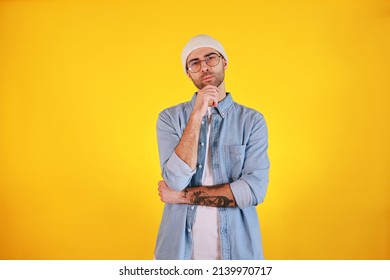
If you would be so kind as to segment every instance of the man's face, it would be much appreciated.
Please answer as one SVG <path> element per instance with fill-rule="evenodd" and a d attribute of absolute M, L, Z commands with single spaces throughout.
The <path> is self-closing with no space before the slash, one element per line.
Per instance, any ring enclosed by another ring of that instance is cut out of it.
<path fill-rule="evenodd" d="M 197 88 L 201 89 L 207 85 L 213 85 L 217 87 L 224 81 L 224 74 L 227 67 L 226 61 L 221 57 L 219 62 L 217 66 L 212 67 L 206 64 L 205 60 L 201 62 L 201 66 L 199 71 L 195 73 L 191 73 L 191 72 L 187 70 L 187 74 Z M 215 49 L 211 48 L 199 48 L 190 53 L 187 59 L 187 66 L 195 61 L 199 62 L 200 61 L 206 59 L 212 55 L 216 55 L 221 56 Z"/>

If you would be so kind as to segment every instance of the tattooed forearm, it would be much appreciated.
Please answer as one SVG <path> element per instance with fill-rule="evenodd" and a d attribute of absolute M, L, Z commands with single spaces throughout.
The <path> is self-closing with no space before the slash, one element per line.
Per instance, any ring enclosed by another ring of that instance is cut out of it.
<path fill-rule="evenodd" d="M 158 186 L 159 196 L 164 203 L 173 204 L 192 204 L 215 207 L 236 207 L 237 204 L 232 191 L 229 183 L 221 185 L 209 187 L 202 186 L 192 187 L 188 187 L 182 191 L 176 191 L 171 189 L 164 181 L 159 181 Z"/>
<path fill-rule="evenodd" d="M 230 199 L 226 196 L 222 195 L 211 195 L 208 193 L 202 190 L 199 190 L 195 191 L 191 194 L 190 199 L 191 204 L 206 206 L 219 207 L 232 207 L 236 206 L 234 199 Z"/>

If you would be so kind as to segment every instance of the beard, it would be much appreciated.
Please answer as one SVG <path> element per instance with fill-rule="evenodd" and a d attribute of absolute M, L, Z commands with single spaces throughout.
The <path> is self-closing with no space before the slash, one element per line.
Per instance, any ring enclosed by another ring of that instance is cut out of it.
<path fill-rule="evenodd" d="M 223 70 L 216 73 L 212 73 L 208 72 L 205 73 L 197 79 L 191 78 L 191 79 L 195 86 L 199 89 L 201 89 L 208 85 L 212 85 L 218 87 L 219 87 L 224 80 L 224 72 Z M 212 79 L 208 81 L 203 81 L 202 79 L 206 76 L 210 76 L 214 77 Z"/>

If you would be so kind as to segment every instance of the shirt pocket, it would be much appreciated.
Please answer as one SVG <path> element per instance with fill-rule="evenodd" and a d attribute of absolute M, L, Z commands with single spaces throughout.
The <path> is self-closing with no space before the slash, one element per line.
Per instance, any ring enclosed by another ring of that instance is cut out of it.
<path fill-rule="evenodd" d="M 241 176 L 245 158 L 245 152 L 246 146 L 244 145 L 225 145 L 224 148 L 224 152 L 226 171 L 230 182 L 232 182 L 240 178 Z"/>

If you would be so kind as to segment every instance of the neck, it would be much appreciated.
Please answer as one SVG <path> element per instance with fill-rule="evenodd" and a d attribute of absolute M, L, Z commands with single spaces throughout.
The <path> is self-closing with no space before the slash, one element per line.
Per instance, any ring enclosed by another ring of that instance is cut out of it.
<path fill-rule="evenodd" d="M 226 96 L 226 92 L 225 83 L 224 81 L 218 86 L 219 94 L 219 98 L 218 102 L 219 101 L 223 100 Z"/>

